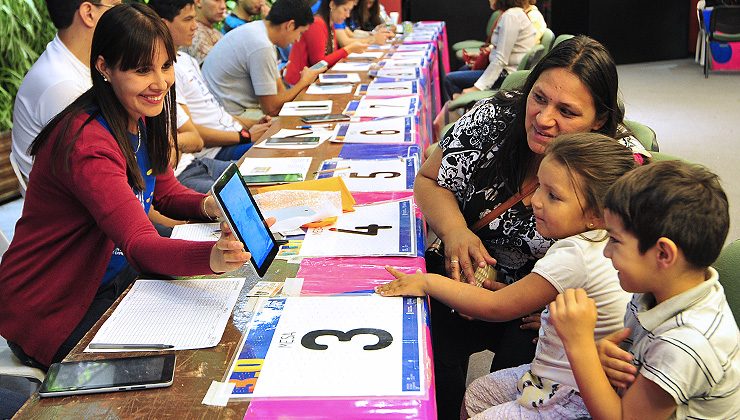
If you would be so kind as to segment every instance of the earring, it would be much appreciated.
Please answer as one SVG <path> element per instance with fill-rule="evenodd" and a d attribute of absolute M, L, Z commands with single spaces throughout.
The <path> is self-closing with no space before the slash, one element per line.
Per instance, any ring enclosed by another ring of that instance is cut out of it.
<path fill-rule="evenodd" d="M 595 223 L 590 223 L 586 226 L 590 229 L 593 229 L 595 225 L 593 224 Z"/>

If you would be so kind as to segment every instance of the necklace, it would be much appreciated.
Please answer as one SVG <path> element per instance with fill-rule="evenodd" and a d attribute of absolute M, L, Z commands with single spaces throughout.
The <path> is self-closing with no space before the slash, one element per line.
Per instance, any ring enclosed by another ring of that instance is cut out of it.
<path fill-rule="evenodd" d="M 137 146 L 134 152 L 135 156 L 138 152 L 141 144 L 141 131 L 137 123 L 137 133 L 138 141 Z"/>

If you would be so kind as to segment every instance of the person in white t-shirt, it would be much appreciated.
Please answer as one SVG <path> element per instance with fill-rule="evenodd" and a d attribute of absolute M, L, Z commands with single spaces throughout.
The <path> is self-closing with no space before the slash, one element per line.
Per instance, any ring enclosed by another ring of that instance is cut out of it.
<path fill-rule="evenodd" d="M 90 71 L 90 52 L 93 33 L 100 16 L 112 7 L 121 3 L 121 0 L 94 0 L 90 1 L 74 0 L 46 0 L 48 12 L 58 32 L 25 76 L 16 96 L 13 115 L 12 140 L 11 153 L 18 163 L 20 172 L 27 179 L 32 169 L 33 161 L 28 152 L 30 145 L 43 128 L 50 120 L 92 86 Z"/>
<path fill-rule="evenodd" d="M 177 102 L 188 114 L 203 140 L 205 147 L 194 155 L 200 158 L 208 158 L 226 161 L 237 160 L 252 146 L 252 139 L 257 140 L 269 127 L 271 117 L 265 117 L 259 121 L 244 119 L 238 120 L 225 110 L 209 90 L 196 59 L 180 49 L 175 64 L 175 85 Z M 192 42 L 196 24 L 196 11 L 192 0 L 150 0 L 148 5 L 156 11 L 168 28 L 177 48 L 189 46 Z"/>
<path fill-rule="evenodd" d="M 631 296 L 620 288 L 617 273 L 602 253 L 608 236 L 604 230 L 603 198 L 609 186 L 637 165 L 632 152 L 613 139 L 597 133 L 579 133 L 559 136 L 550 143 L 537 173 L 539 186 L 533 196 L 521 201 L 532 206 L 538 232 L 544 237 L 559 239 L 535 265 L 531 273 L 509 286 L 490 284 L 492 280 L 485 280 L 484 289 L 435 274 L 405 274 L 389 267 L 387 269 L 398 279 L 376 289 L 382 296 L 431 296 L 463 314 L 488 321 L 502 322 L 525 316 L 544 307 L 567 288 L 583 287 L 597 303 L 598 313 L 594 335 L 601 338 L 622 328 L 625 305 Z M 462 412 L 463 418 L 484 419 L 513 418 L 575 418 L 589 415 L 579 395 L 563 346 L 550 322 L 548 311 L 543 311 L 534 361 L 530 364 L 496 371 L 474 381 L 466 390 Z"/>

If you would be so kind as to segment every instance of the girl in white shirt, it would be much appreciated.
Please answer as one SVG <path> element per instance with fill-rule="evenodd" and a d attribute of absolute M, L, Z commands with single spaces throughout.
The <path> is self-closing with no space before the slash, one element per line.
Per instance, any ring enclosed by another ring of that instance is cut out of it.
<path fill-rule="evenodd" d="M 597 302 L 598 314 L 595 335 L 598 339 L 622 328 L 625 308 L 631 296 L 621 289 L 616 272 L 602 252 L 607 240 L 603 218 L 603 199 L 607 189 L 622 175 L 636 166 L 636 160 L 631 151 L 610 138 L 597 133 L 581 133 L 560 136 L 551 142 L 537 172 L 539 186 L 529 202 L 525 197 L 524 203 L 532 206 L 538 232 L 546 237 L 559 239 L 537 263 L 530 274 L 508 286 L 487 279 L 482 285 L 485 289 L 434 274 L 417 273 L 409 275 L 387 266 L 387 270 L 398 279 L 375 289 L 382 296 L 431 296 L 463 314 L 487 321 L 500 322 L 512 320 L 542 309 L 567 288 L 581 287 Z M 589 416 L 579 394 L 563 346 L 549 320 L 549 314 L 546 309 L 542 315 L 540 333 L 533 363 L 494 372 L 473 382 L 466 392 L 462 416 L 477 419 L 558 417 L 573 418 Z"/>

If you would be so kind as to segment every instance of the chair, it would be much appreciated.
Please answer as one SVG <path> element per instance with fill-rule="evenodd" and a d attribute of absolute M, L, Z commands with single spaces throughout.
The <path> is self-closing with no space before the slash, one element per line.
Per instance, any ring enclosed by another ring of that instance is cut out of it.
<path fill-rule="evenodd" d="M 25 197 L 27 186 L 27 180 L 20 171 L 15 155 L 11 152 L 9 156 L 10 163 L 12 167 L 18 182 L 20 192 L 23 197 Z"/>
<path fill-rule="evenodd" d="M 455 51 L 456 55 L 458 59 L 462 60 L 462 51 L 467 49 L 468 50 L 477 50 L 486 43 L 485 41 L 475 40 L 465 40 L 456 43 L 452 45 L 452 50 Z M 501 10 L 495 10 L 490 16 L 486 26 L 486 31 L 485 33 L 487 38 L 491 32 L 495 23 L 498 19 L 502 12 Z"/>
<path fill-rule="evenodd" d="M 45 378 L 45 373 L 40 369 L 29 367 L 22 364 L 15 356 L 7 345 L 7 341 L 0 335 L 0 378 L 5 377 L 23 378 L 35 384 L 34 388 L 38 388 Z"/>
<path fill-rule="evenodd" d="M 480 91 L 467 93 L 459 96 L 448 104 L 448 111 L 453 111 L 462 108 L 467 108 L 478 101 L 493 96 L 498 90 L 487 90 L 485 91 Z M 506 77 L 499 88 L 499 90 L 515 90 L 523 86 L 531 70 L 517 70 L 506 76 Z"/>
<path fill-rule="evenodd" d="M 627 128 L 640 142 L 647 150 L 654 152 L 658 152 L 659 148 L 655 131 L 649 127 L 639 122 L 625 119 L 623 123 Z"/>
<path fill-rule="evenodd" d="M 0 260 L 1 260 L 4 253 L 8 248 L 9 246 L 9 241 L 5 235 L 1 230 L 0 233 Z"/>
<path fill-rule="evenodd" d="M 574 35 L 568 34 L 562 34 L 558 36 L 557 36 L 553 42 L 551 48 L 552 49 L 553 48 L 560 43 L 566 40 L 570 39 L 574 37 Z"/>
<path fill-rule="evenodd" d="M 544 32 L 540 41 L 540 43 L 545 49 L 545 53 L 549 52 L 553 45 L 555 37 L 554 33 L 551 29 L 547 28 L 546 28 Z"/>
<path fill-rule="evenodd" d="M 719 48 L 711 49 L 711 42 L 725 43 L 730 42 L 740 42 L 740 5 L 719 5 L 714 7 L 711 11 L 709 19 L 709 27 L 704 38 L 705 41 L 704 46 L 706 56 L 704 62 L 704 77 L 708 78 L 713 54 L 714 55 Z"/>
<path fill-rule="evenodd" d="M 517 70 L 531 70 L 547 52 L 542 44 L 537 44 L 528 51 L 524 56 L 518 65 Z"/>
<path fill-rule="evenodd" d="M 713 266 L 719 273 L 719 280 L 723 287 L 729 305 L 733 313 L 736 323 L 740 324 L 740 240 L 736 240 L 724 248 L 715 262 Z"/>

